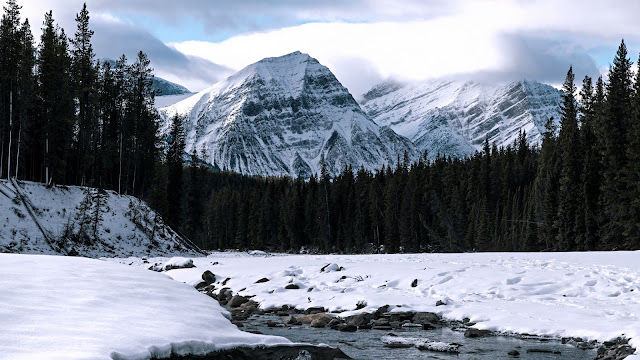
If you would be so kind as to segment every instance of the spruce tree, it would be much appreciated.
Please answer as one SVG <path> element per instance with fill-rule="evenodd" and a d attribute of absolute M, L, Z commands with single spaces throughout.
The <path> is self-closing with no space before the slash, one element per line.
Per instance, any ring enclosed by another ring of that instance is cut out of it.
<path fill-rule="evenodd" d="M 76 16 L 77 29 L 74 38 L 70 40 L 73 47 L 71 52 L 74 93 L 77 110 L 76 133 L 74 144 L 76 175 L 80 177 L 76 182 L 82 184 L 96 175 L 95 170 L 97 158 L 98 145 L 100 141 L 100 128 L 97 115 L 97 67 L 91 41 L 94 32 L 89 27 L 90 16 L 85 2 L 82 9 Z"/>
<path fill-rule="evenodd" d="M 627 49 L 623 40 L 619 47 L 610 70 L 606 101 L 605 122 L 602 127 L 604 144 L 603 163 L 603 182 L 601 194 L 602 216 L 600 227 L 600 237 L 606 249 L 617 249 L 624 243 L 625 238 L 623 232 L 625 213 L 629 204 L 623 203 L 626 183 L 622 178 L 623 170 L 627 164 L 627 145 L 630 139 L 628 130 L 631 116 L 631 97 L 632 91 L 631 62 L 627 55 Z"/>
<path fill-rule="evenodd" d="M 37 91 L 39 124 L 42 128 L 40 132 L 42 136 L 39 140 L 43 153 L 43 164 L 44 172 L 40 179 L 46 182 L 65 183 L 68 175 L 67 162 L 73 134 L 74 116 L 74 108 L 72 86 L 71 87 L 70 59 L 66 34 L 54 24 L 52 12 L 48 12 L 45 16 L 37 62 L 37 69 L 38 87 Z"/>
<path fill-rule="evenodd" d="M 624 247 L 630 249 L 638 249 L 640 246 L 640 55 L 638 61 L 638 70 L 635 77 L 629 128 L 629 141 L 626 154 L 628 160 L 623 171 L 622 180 L 624 184 L 625 193 L 623 195 L 623 200 L 625 208 L 622 215 L 623 227 L 623 232 L 626 239 Z"/>
<path fill-rule="evenodd" d="M 581 195 L 580 191 L 581 153 L 577 116 L 578 112 L 575 96 L 576 88 L 574 84 L 574 75 L 571 66 L 563 85 L 562 103 L 560 108 L 561 118 L 558 142 L 560 153 L 560 173 L 558 199 L 558 209 L 557 224 L 558 232 L 557 237 L 558 243 L 555 249 L 565 251 L 575 250 L 576 236 L 575 231 L 579 205 L 577 200 Z"/>
<path fill-rule="evenodd" d="M 578 249 L 583 250 L 596 250 L 598 245 L 598 203 L 600 184 L 600 161 L 599 148 L 596 135 L 596 103 L 600 95 L 596 91 L 595 95 L 591 78 L 586 76 L 583 81 L 583 85 L 580 94 L 580 136 L 582 147 L 582 167 L 580 180 L 582 189 L 579 203 L 578 218 L 576 228 L 578 245 Z M 598 79 L 598 85 L 602 92 L 602 80 Z"/>
<path fill-rule="evenodd" d="M 183 174 L 185 141 L 183 127 L 183 119 L 176 114 L 172 118 L 169 147 L 167 153 L 167 158 L 168 178 L 167 182 L 168 210 L 167 219 L 172 226 L 181 226 L 183 217 L 182 214 L 183 192 Z"/>
<path fill-rule="evenodd" d="M 13 174 L 12 159 L 16 152 L 15 143 L 17 124 L 15 113 L 18 97 L 19 77 L 18 70 L 18 65 L 20 58 L 21 39 L 20 38 L 20 13 L 21 7 L 17 4 L 16 0 L 8 0 L 7 5 L 3 7 L 4 13 L 0 22 L 0 145 L 1 149 L 0 154 L 0 174 L 7 178 Z"/>

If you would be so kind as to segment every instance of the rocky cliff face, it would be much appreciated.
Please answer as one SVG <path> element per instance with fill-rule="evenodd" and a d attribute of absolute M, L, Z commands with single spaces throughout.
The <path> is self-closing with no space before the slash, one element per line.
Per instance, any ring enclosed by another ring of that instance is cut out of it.
<path fill-rule="evenodd" d="M 558 113 L 562 92 L 548 85 L 527 81 L 519 81 L 504 85 L 488 85 L 472 82 L 439 80 L 408 84 L 397 82 L 387 82 L 377 85 L 363 96 L 362 106 L 365 112 L 380 126 L 388 126 L 397 133 L 410 139 L 420 151 L 427 151 L 431 158 L 438 153 L 458 157 L 470 155 L 481 148 L 485 137 L 499 146 L 505 146 L 513 143 L 520 131 L 525 131 L 529 142 L 533 144 L 540 144 L 546 121 L 552 116 L 557 120 L 561 117 Z"/>
<path fill-rule="evenodd" d="M 368 118 L 346 88 L 342 86 L 330 70 L 306 54 L 297 52 L 280 57 L 264 59 L 243 69 L 225 80 L 181 102 L 160 110 L 166 120 L 160 131 L 168 131 L 171 117 L 176 114 L 185 117 L 186 151 L 204 149 L 208 161 L 224 169 L 231 170 L 245 174 L 264 175 L 284 175 L 308 177 L 320 171 L 321 158 L 324 157 L 327 168 L 333 174 L 339 173 L 347 166 L 375 169 L 392 163 L 407 150 L 413 159 L 419 154 L 410 141 L 387 128 L 382 128 Z"/>

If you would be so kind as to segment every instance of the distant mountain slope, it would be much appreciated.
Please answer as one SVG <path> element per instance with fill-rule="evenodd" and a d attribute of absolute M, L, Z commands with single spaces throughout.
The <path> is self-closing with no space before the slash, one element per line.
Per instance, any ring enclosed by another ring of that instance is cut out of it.
<path fill-rule="evenodd" d="M 29 182 L 9 183 L 5 180 L 0 180 L 0 248 L 0 252 L 78 255 L 90 257 L 166 256 L 180 254 L 194 254 L 191 246 L 168 226 L 163 221 L 147 204 L 132 196 L 119 195 L 111 191 L 100 191 L 94 188 L 71 186 L 54 186 L 48 189 L 44 184 Z"/>
<path fill-rule="evenodd" d="M 237 73 L 205 90 L 185 100 L 160 110 L 166 120 L 160 130 L 167 132 L 169 128 L 169 120 L 175 113 L 185 117 L 186 151 L 205 148 L 209 160 L 221 168 L 251 175 L 284 175 L 308 177 L 314 173 L 319 173 L 323 155 L 329 172 L 335 174 L 341 172 L 348 165 L 373 169 L 379 168 L 386 164 L 392 164 L 407 150 L 414 159 L 418 154 L 411 142 L 388 128 L 381 128 L 367 117 L 347 89 L 343 87 L 330 70 L 308 55 L 295 52 L 281 57 L 264 59 L 243 69 Z"/>
<path fill-rule="evenodd" d="M 183 86 L 169 81 L 159 77 L 154 77 L 152 85 L 152 89 L 158 91 L 160 96 L 178 95 L 191 93 L 192 92 Z"/>
<path fill-rule="evenodd" d="M 386 82 L 376 86 L 363 96 L 362 106 L 368 115 L 380 126 L 388 126 L 397 133 L 412 140 L 420 151 L 427 151 L 432 158 L 438 153 L 459 157 L 470 155 L 476 150 L 480 150 L 486 136 L 499 146 L 512 144 L 521 129 L 526 132 L 528 141 L 533 144 L 539 144 L 547 120 L 553 116 L 557 121 L 560 116 L 558 112 L 562 92 L 548 85 L 529 81 L 519 81 L 504 85 L 488 85 L 472 82 L 439 80 L 414 83 Z"/>

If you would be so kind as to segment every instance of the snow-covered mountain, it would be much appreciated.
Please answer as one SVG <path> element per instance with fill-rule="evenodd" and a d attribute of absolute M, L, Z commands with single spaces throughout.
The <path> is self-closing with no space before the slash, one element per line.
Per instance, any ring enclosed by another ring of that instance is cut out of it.
<path fill-rule="evenodd" d="M 296 52 L 284 56 L 264 59 L 241 70 L 228 78 L 189 98 L 160 110 L 166 120 L 161 126 L 161 131 L 168 132 L 171 118 L 177 114 L 185 117 L 186 152 L 190 153 L 195 146 L 198 151 L 204 148 L 208 160 L 223 169 L 232 170 L 243 174 L 309 176 L 320 171 L 323 155 L 329 171 L 334 174 L 340 172 L 348 165 L 373 169 L 392 163 L 407 150 L 414 159 L 418 154 L 412 143 L 387 127 L 380 127 L 365 114 L 349 92 L 336 78 L 329 69 L 307 54 Z"/>
<path fill-rule="evenodd" d="M 42 183 L 9 181 L 0 179 L 0 224 L 0 252 L 46 254 L 78 255 L 90 257 L 113 256 L 121 257 L 136 256 L 172 256 L 182 254 L 195 254 L 195 248 L 163 222 L 162 218 L 145 203 L 133 196 L 119 195 L 112 191 L 99 190 L 94 188 L 73 186 L 59 186 L 47 187 Z"/>
<path fill-rule="evenodd" d="M 498 146 L 512 144 L 521 129 L 526 132 L 529 143 L 540 144 L 545 124 L 551 116 L 558 120 L 560 116 L 558 112 L 562 93 L 551 86 L 531 81 L 521 81 L 499 85 L 490 85 L 474 82 L 438 80 L 413 83 L 403 83 L 391 81 L 377 85 L 364 95 L 361 104 L 366 113 L 380 126 L 389 126 L 397 133 L 410 139 L 420 151 L 427 151 L 432 159 L 437 153 L 460 157 L 470 155 L 481 148 L 487 135 L 491 144 L 495 142 Z"/>
<path fill-rule="evenodd" d="M 152 89 L 159 92 L 160 97 L 161 96 L 177 95 L 184 94 L 188 94 L 192 92 L 185 87 L 162 78 L 158 77 L 154 77 L 152 85 Z"/>

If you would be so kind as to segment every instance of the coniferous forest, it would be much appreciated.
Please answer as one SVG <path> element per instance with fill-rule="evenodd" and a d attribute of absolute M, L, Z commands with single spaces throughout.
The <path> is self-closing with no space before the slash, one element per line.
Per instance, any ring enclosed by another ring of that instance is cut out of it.
<path fill-rule="evenodd" d="M 185 139 L 180 118 L 173 118 L 167 146 L 161 146 L 158 131 L 159 116 L 154 108 L 153 75 L 148 58 L 141 51 L 132 64 L 123 56 L 113 65 L 96 61 L 91 44 L 89 16 L 86 6 L 76 15 L 77 29 L 71 38 L 56 25 L 50 12 L 44 15 L 43 34 L 36 45 L 28 21 L 20 20 L 20 7 L 15 0 L 8 0 L 0 28 L 0 176 L 53 184 L 88 185 L 141 196 L 165 216 L 169 223 L 204 249 L 261 249 L 285 251 L 352 252 L 578 251 L 640 249 L 640 74 L 635 71 L 623 40 L 604 79 L 586 77 L 578 84 L 570 67 L 564 83 L 560 120 L 549 119 L 541 146 L 529 145 L 523 132 L 513 144 L 501 149 L 485 141 L 483 149 L 470 158 L 454 159 L 439 154 L 432 162 L 426 155 L 416 162 L 399 153 L 397 165 L 376 171 L 348 168 L 334 178 L 325 170 L 309 179 L 251 177 L 215 170 L 203 164 L 204 154 L 191 153 L 192 161 L 184 162 Z"/>

